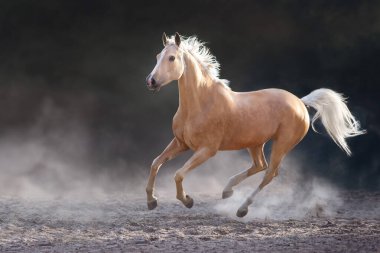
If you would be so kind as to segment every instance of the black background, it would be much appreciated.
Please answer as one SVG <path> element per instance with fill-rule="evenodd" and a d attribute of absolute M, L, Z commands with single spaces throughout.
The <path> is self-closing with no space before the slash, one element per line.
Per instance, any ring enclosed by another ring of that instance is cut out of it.
<path fill-rule="evenodd" d="M 85 153 L 97 166 L 93 167 L 94 172 L 104 170 L 120 178 L 136 173 L 148 173 L 150 163 L 172 138 L 171 120 L 177 108 L 178 98 L 176 82 L 168 86 L 155 96 L 145 88 L 145 78 L 155 66 L 155 56 L 162 48 L 161 36 L 164 31 L 168 34 L 196 35 L 208 45 L 221 64 L 221 77 L 231 80 L 231 88 L 236 91 L 247 91 L 272 87 L 285 89 L 301 97 L 318 88 L 325 87 L 344 93 L 349 99 L 349 106 L 369 134 L 348 140 L 354 154 L 350 159 L 325 135 L 316 134 L 311 131 L 296 149 L 309 164 L 303 173 L 321 176 L 344 188 L 378 190 L 380 185 L 379 126 L 380 1 L 148 1 L 77 1 L 51 0 L 42 1 L 0 1 L 0 138 L 8 135 L 29 136 L 38 131 L 38 136 L 56 136 L 57 131 L 64 136 L 80 129 L 86 133 Z M 60 145 L 63 139 L 51 137 L 46 145 L 74 157 L 82 154 Z M 118 166 L 124 163 L 130 166 Z"/>

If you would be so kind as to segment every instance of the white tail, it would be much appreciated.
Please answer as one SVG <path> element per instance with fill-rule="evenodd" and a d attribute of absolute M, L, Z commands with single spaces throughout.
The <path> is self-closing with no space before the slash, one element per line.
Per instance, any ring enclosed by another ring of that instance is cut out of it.
<path fill-rule="evenodd" d="M 315 90 L 301 99 L 305 105 L 310 106 L 316 109 L 316 113 L 312 119 L 312 127 L 315 132 L 317 132 L 314 126 L 314 123 L 319 117 L 327 132 L 337 145 L 349 155 L 351 155 L 350 149 L 346 142 L 345 138 L 351 137 L 364 134 L 365 130 L 360 130 L 360 124 L 350 112 L 346 104 L 346 100 L 343 95 L 329 89 L 322 88 Z"/>

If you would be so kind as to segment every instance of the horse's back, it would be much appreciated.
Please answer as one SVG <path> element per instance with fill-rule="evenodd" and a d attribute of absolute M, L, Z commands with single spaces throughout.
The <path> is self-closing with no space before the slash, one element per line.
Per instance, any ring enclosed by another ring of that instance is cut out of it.
<path fill-rule="evenodd" d="M 243 104 L 243 107 L 249 104 L 251 108 L 257 112 L 258 109 L 265 113 L 270 113 L 272 117 L 278 117 L 279 121 L 282 118 L 288 118 L 292 115 L 296 117 L 304 118 L 306 113 L 308 116 L 307 110 L 303 102 L 298 97 L 291 93 L 282 89 L 278 89 L 273 88 L 269 89 L 265 89 L 249 92 L 236 93 L 237 95 L 236 99 L 238 103 Z"/>

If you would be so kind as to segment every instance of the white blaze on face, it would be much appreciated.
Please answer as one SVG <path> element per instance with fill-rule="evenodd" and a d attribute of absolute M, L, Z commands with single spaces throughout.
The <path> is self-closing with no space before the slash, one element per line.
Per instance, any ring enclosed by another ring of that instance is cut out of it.
<path fill-rule="evenodd" d="M 157 56 L 157 61 L 156 65 L 153 70 L 151 74 L 151 75 L 156 81 L 156 82 L 160 83 L 160 81 L 158 75 L 159 71 L 161 67 L 161 63 L 163 62 L 164 56 L 166 52 L 166 48 L 164 48 Z"/>
<path fill-rule="evenodd" d="M 158 86 L 163 86 L 174 80 L 178 80 L 182 74 L 184 69 L 183 65 L 182 54 L 178 47 L 174 44 L 170 44 L 163 49 L 160 54 L 157 55 L 157 63 L 150 76 L 153 78 Z"/>

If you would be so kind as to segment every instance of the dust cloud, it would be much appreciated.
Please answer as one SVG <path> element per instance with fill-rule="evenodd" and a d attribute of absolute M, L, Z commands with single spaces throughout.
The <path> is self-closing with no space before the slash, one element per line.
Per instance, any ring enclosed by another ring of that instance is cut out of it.
<path fill-rule="evenodd" d="M 339 194 L 339 190 L 329 183 L 322 179 L 315 176 L 309 177 L 302 173 L 301 166 L 308 166 L 297 163 L 297 157 L 290 155 L 283 163 L 278 176 L 269 184 L 255 197 L 252 205 L 250 206 L 248 214 L 243 220 L 248 221 L 255 219 L 271 219 L 275 220 L 300 219 L 315 217 L 334 217 L 337 213 L 337 211 L 343 202 Z M 260 172 L 236 189 L 233 196 L 216 204 L 215 209 L 217 213 L 235 218 L 236 211 L 245 200 L 245 198 L 260 184 L 265 172 Z"/>
<path fill-rule="evenodd" d="M 29 199 L 71 199 L 88 201 L 102 199 L 113 193 L 121 191 L 128 192 L 135 188 L 136 172 L 133 178 L 118 178 L 118 171 L 132 169 L 133 164 L 120 163 L 120 168 L 107 169 L 96 163 L 96 158 L 91 151 L 94 145 L 88 133 L 90 132 L 80 120 L 70 117 L 67 112 L 55 104 L 48 98 L 42 104 L 39 116 L 24 132 L 19 129 L 4 131 L 0 136 L 0 190 L 3 196 L 15 197 Z"/>

